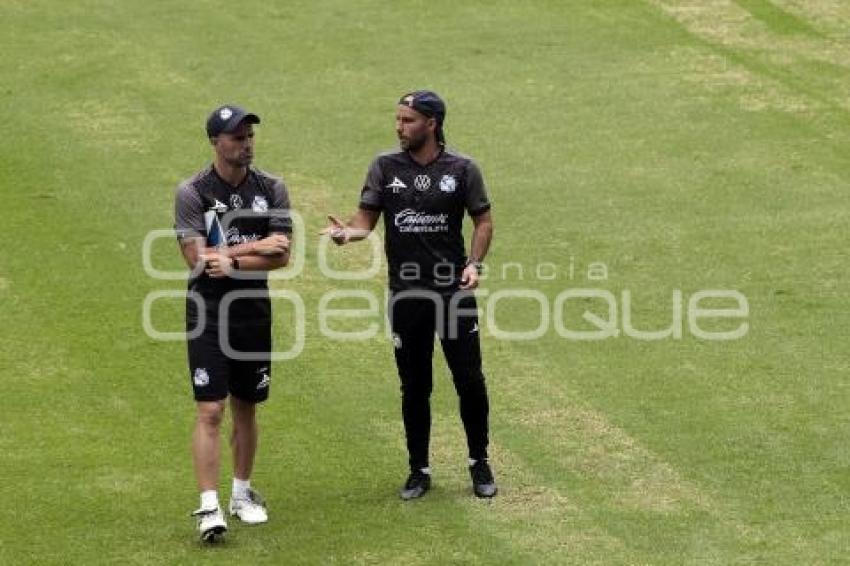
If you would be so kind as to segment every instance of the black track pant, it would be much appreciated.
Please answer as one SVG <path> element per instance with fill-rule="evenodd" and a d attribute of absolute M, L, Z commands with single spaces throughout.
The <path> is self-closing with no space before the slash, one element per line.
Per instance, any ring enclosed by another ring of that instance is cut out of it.
<path fill-rule="evenodd" d="M 435 332 L 438 336 L 459 398 L 460 412 L 467 438 L 469 457 L 475 459 L 487 458 L 489 405 L 484 376 L 482 372 L 478 322 L 475 297 L 471 294 L 460 292 L 453 297 L 407 291 L 393 294 L 390 299 L 389 310 L 397 368 L 401 382 L 402 410 L 411 470 L 429 466 L 429 445 L 431 421 L 430 400 L 432 389 L 432 359 Z"/>

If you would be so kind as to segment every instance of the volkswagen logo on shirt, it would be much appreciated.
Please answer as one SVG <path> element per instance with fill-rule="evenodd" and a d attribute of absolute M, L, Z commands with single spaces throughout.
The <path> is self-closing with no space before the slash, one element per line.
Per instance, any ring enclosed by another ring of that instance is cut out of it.
<path fill-rule="evenodd" d="M 238 209 L 242 208 L 243 204 L 242 197 L 238 194 L 231 194 L 229 200 L 230 205 L 232 209 Z"/>
<path fill-rule="evenodd" d="M 431 185 L 431 178 L 427 175 L 417 175 L 414 180 L 414 185 L 417 190 L 421 191 L 425 191 L 429 189 Z"/>

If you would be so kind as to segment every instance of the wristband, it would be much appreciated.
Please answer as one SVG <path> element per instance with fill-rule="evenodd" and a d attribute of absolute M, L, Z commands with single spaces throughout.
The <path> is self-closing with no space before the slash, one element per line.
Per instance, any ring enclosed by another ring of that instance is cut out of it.
<path fill-rule="evenodd" d="M 232 260 L 232 266 L 233 270 L 239 270 L 240 268 L 239 261 L 238 257 L 233 257 Z"/>

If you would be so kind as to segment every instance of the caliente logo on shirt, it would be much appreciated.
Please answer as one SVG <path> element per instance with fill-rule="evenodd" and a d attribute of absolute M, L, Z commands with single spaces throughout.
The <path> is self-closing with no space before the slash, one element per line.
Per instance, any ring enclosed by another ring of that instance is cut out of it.
<path fill-rule="evenodd" d="M 435 213 L 431 214 L 421 212 L 408 208 L 396 213 L 394 223 L 400 232 L 414 232 L 419 233 L 444 232 L 448 231 L 448 213 Z"/>

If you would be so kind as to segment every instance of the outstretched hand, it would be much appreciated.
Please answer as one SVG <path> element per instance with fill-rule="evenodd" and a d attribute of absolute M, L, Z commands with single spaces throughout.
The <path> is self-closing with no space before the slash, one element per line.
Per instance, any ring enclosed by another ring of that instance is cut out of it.
<path fill-rule="evenodd" d="M 332 240 L 338 245 L 343 245 L 349 241 L 349 233 L 347 227 L 340 219 L 333 215 L 328 215 L 329 224 L 324 229 L 320 231 L 320 235 L 329 235 Z"/>

